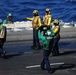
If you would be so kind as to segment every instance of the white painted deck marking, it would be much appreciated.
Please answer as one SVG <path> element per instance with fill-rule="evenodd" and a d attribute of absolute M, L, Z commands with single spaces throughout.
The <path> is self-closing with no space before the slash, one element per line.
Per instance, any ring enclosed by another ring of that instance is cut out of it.
<path fill-rule="evenodd" d="M 26 68 L 31 68 L 40 67 L 40 65 L 35 65 L 31 66 L 26 66 Z M 61 65 L 65 63 L 63 62 L 59 63 L 53 63 L 49 65 Z"/>

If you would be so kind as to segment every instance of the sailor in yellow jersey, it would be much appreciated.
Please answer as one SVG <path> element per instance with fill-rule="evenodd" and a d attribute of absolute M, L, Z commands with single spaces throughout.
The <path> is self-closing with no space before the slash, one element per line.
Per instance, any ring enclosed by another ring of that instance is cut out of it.
<path fill-rule="evenodd" d="M 33 13 L 33 18 L 28 18 L 28 17 L 24 19 L 26 19 L 32 21 L 33 33 L 33 44 L 32 48 L 35 48 L 33 49 L 39 50 L 41 48 L 40 45 L 40 44 L 38 36 L 38 30 L 41 25 L 41 19 L 39 15 L 38 14 L 38 10 L 34 10 Z"/>
<path fill-rule="evenodd" d="M 51 25 L 52 20 L 52 16 L 50 14 L 50 9 L 48 7 L 45 11 L 46 14 L 43 19 L 44 25 L 49 26 Z"/>
<path fill-rule="evenodd" d="M 53 23 L 54 25 L 54 26 L 53 30 L 55 34 L 54 38 L 53 45 L 52 55 L 55 56 L 59 55 L 59 50 L 58 43 L 60 39 L 60 31 L 59 20 L 55 19 Z"/>

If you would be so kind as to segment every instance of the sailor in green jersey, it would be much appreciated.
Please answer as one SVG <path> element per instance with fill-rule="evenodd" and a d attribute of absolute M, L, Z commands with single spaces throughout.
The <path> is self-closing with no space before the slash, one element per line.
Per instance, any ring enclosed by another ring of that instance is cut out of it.
<path fill-rule="evenodd" d="M 43 31 L 45 31 L 45 35 L 42 35 L 41 33 L 41 29 L 39 29 L 38 34 L 39 40 L 40 38 L 43 42 L 43 59 L 41 63 L 41 69 L 44 70 L 45 69 L 45 65 L 46 65 L 46 69 L 50 74 L 52 71 L 50 66 L 49 57 L 49 56 L 52 50 L 53 42 L 54 33 L 50 27 L 46 26 L 47 27 L 43 26 L 42 29 L 43 27 Z"/>
<path fill-rule="evenodd" d="M 13 22 L 12 17 L 13 19 L 13 16 L 10 12 L 7 16 L 7 20 L 6 18 L 3 22 L 3 24 L 12 24 Z"/>

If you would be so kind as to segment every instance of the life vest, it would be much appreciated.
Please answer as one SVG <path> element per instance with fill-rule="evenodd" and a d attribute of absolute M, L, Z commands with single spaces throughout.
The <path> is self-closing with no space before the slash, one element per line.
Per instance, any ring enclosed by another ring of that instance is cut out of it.
<path fill-rule="evenodd" d="M 35 17 L 33 17 L 32 24 L 33 28 L 35 28 L 37 30 L 40 26 L 38 22 L 38 19 L 41 17 L 37 16 Z"/>
<path fill-rule="evenodd" d="M 48 25 L 49 18 L 51 18 L 51 15 L 46 15 L 44 18 L 44 25 L 50 26 L 50 24 Z M 50 22 L 51 24 L 51 21 Z"/>
<path fill-rule="evenodd" d="M 60 37 L 60 33 L 59 35 L 60 31 L 60 26 L 55 26 L 53 29 L 54 31 L 57 30 L 55 33 L 55 34 L 54 38 Z"/>
<path fill-rule="evenodd" d="M 2 30 L 0 32 L 0 38 L 6 38 L 6 27 L 4 26 L 2 26 Z"/>

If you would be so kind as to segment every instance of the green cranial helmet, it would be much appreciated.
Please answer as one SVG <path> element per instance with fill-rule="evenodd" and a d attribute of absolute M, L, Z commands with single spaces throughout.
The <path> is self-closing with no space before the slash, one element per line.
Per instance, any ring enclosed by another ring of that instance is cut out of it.
<path fill-rule="evenodd" d="M 10 12 L 8 15 L 8 17 L 12 17 L 13 16 Z"/>

